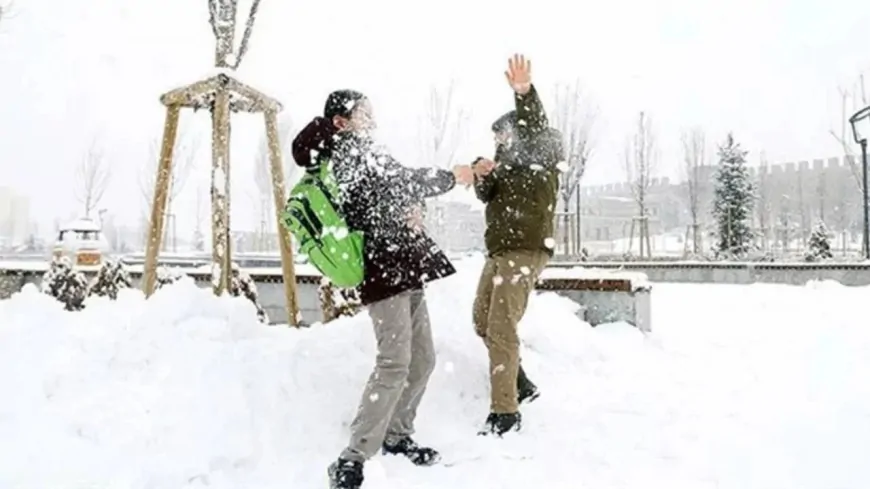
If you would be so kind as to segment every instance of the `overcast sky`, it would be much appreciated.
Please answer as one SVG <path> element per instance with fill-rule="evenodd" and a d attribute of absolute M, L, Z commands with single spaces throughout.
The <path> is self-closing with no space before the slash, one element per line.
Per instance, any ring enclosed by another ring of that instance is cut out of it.
<path fill-rule="evenodd" d="M 695 124 L 705 128 L 711 148 L 731 129 L 756 163 L 762 150 L 773 163 L 836 156 L 839 148 L 827 131 L 836 126 L 840 111 L 837 88 L 851 86 L 863 70 L 870 76 L 870 3 L 865 0 L 729 0 L 613 0 L 593 2 L 488 0 L 444 0 L 429 3 L 380 0 L 332 0 L 328 2 L 263 0 L 249 53 L 238 76 L 282 101 L 297 128 L 319 112 L 328 91 L 346 87 L 359 89 L 372 97 L 383 137 L 403 160 L 415 165 L 416 130 L 430 86 L 457 82 L 456 101 L 470 113 L 468 132 L 458 154 L 464 159 L 492 152 L 489 122 L 512 106 L 511 94 L 503 77 L 507 56 L 518 50 L 533 59 L 535 83 L 549 104 L 553 85 L 579 80 L 600 110 L 594 157 L 588 169 L 586 184 L 622 181 L 621 151 L 639 109 L 652 115 L 661 149 L 660 174 L 679 176 L 680 130 Z M 136 177 L 149 156 L 148 145 L 161 131 L 163 112 L 157 98 L 161 92 L 209 75 L 214 41 L 207 23 L 207 0 L 153 0 L 136 2 L 111 0 L 16 0 L 12 18 L 0 22 L 0 93 L 4 94 L 0 123 L 0 185 L 10 185 L 32 197 L 33 217 L 48 228 L 54 217 L 68 217 L 77 207 L 71 188 L 75 168 L 94 139 L 113 166 L 112 186 L 100 206 L 133 223 L 143 207 Z M 234 121 L 232 154 L 235 225 L 252 228 L 256 215 L 253 158 L 261 129 L 260 119 L 245 115 Z M 179 227 L 193 225 L 195 190 L 207 182 L 210 153 L 204 144 L 196 168 L 179 201 Z M 206 114 L 184 114 L 183 128 L 206 133 L 210 124 Z M 241 1 L 243 15 L 249 2 Z"/>

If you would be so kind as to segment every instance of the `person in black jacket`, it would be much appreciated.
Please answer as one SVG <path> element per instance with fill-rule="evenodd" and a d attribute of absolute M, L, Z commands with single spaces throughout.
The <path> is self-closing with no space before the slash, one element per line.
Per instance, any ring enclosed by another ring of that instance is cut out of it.
<path fill-rule="evenodd" d="M 293 141 L 293 157 L 301 167 L 315 167 L 325 155 L 330 162 L 340 193 L 341 210 L 350 228 L 362 232 L 364 239 L 364 281 L 359 287 L 360 298 L 373 320 L 378 352 L 376 366 L 365 388 L 357 415 L 352 424 L 350 443 L 328 470 L 332 487 L 338 489 L 357 489 L 363 482 L 363 463 L 380 449 L 386 453 L 404 455 L 417 465 L 432 465 L 441 458 L 436 450 L 418 445 L 412 438 L 416 413 L 435 363 L 434 347 L 424 293 L 424 284 L 454 274 L 455 270 L 446 256 L 426 233 L 421 221 L 424 199 L 448 192 L 457 184 L 472 185 L 475 177 L 469 165 L 455 167 L 452 172 L 438 169 L 414 169 L 403 166 L 373 140 L 370 132 L 374 125 L 370 101 L 360 93 L 349 89 L 331 93 L 325 105 L 323 117 L 315 118 Z"/>

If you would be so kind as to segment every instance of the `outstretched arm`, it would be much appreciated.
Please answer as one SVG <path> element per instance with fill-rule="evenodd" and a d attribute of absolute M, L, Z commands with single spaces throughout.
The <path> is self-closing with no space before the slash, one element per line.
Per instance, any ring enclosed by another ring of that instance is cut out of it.
<path fill-rule="evenodd" d="M 531 69 L 531 61 L 516 53 L 508 62 L 508 69 L 505 73 L 508 82 L 515 94 L 515 102 L 517 117 L 517 131 L 521 139 L 529 140 L 548 129 L 548 120 L 543 105 L 532 82 Z"/>
<path fill-rule="evenodd" d="M 524 93 L 515 92 L 515 101 L 517 116 L 517 131 L 521 139 L 526 140 L 531 140 L 547 131 L 549 123 L 545 110 L 534 85 L 529 85 L 528 91 Z"/>

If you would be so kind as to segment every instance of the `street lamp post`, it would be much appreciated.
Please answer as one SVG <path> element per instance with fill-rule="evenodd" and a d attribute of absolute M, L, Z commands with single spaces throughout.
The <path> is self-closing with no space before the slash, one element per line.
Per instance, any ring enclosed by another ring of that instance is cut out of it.
<path fill-rule="evenodd" d="M 865 260 L 870 260 L 870 209 L 868 209 L 868 171 L 867 150 L 868 138 L 870 138 L 870 105 L 854 114 L 849 120 L 852 127 L 855 141 L 861 146 L 862 156 L 862 188 L 863 192 L 862 196 L 863 224 L 863 254 Z"/>

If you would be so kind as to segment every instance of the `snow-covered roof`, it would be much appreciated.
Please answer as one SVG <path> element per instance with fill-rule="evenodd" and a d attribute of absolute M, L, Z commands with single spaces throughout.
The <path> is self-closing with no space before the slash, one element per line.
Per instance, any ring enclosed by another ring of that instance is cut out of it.
<path fill-rule="evenodd" d="M 90 218 L 81 218 L 70 222 L 64 226 L 59 227 L 61 231 L 73 230 L 78 231 L 100 231 L 101 229 L 100 225 L 94 220 Z"/>

